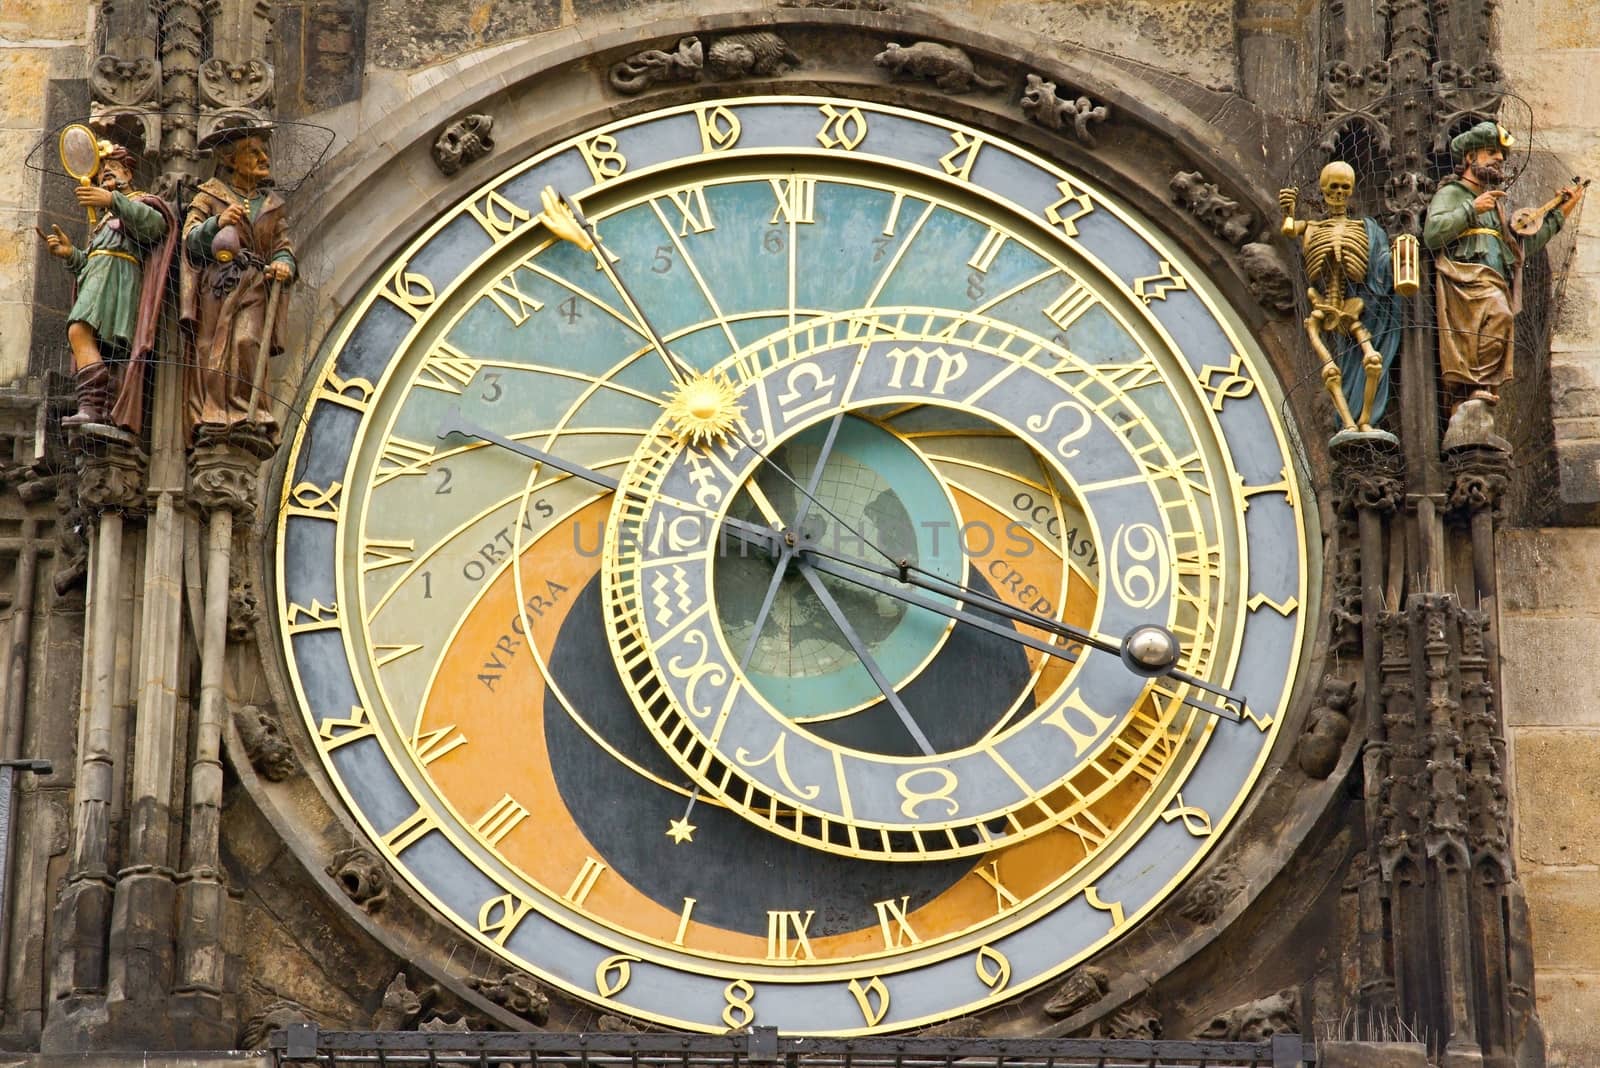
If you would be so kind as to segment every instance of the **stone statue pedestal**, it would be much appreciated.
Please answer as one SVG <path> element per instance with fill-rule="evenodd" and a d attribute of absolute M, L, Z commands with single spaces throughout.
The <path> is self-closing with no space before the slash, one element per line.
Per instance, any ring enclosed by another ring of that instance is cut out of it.
<path fill-rule="evenodd" d="M 1493 432 L 1495 424 L 1491 406 L 1483 399 L 1470 399 L 1461 403 L 1451 417 L 1442 441 L 1442 451 L 1446 453 L 1462 448 L 1487 446 L 1508 453 L 1512 452 L 1509 441 Z"/>

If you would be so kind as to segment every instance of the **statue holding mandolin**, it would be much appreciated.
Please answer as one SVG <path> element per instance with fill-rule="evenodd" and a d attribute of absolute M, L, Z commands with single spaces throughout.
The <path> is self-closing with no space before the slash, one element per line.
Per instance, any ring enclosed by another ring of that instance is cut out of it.
<path fill-rule="evenodd" d="M 1451 395 L 1451 424 L 1444 445 L 1482 443 L 1482 433 L 1467 431 L 1468 426 L 1492 426 L 1489 408 L 1498 402 L 1500 388 L 1514 376 L 1514 317 L 1521 307 L 1521 271 L 1526 258 L 1543 248 L 1581 202 L 1587 182 L 1575 181 L 1542 206 L 1509 214 L 1501 184 L 1506 150 L 1514 143 L 1511 135 L 1496 122 L 1485 121 L 1468 128 L 1449 142 L 1458 173 L 1440 186 L 1431 200 L 1423 232 L 1423 245 L 1436 252 L 1435 266 L 1441 378 Z M 1489 442 L 1505 448 L 1501 439 Z"/>

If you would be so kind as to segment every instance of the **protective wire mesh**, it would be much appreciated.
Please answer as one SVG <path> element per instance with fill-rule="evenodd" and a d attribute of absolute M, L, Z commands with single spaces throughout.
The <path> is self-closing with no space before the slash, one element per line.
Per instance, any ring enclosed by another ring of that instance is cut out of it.
<path fill-rule="evenodd" d="M 1513 371 L 1493 409 L 1495 432 L 1510 444 L 1514 476 L 1506 502 L 1508 514 L 1521 523 L 1538 523 L 1555 504 L 1548 354 L 1583 208 L 1582 202 L 1546 246 L 1527 255 L 1521 271 L 1521 310 L 1515 315 Z M 1390 245 L 1402 232 L 1421 237 L 1432 197 L 1457 177 L 1458 168 L 1448 141 L 1482 117 L 1469 116 L 1427 138 L 1420 166 L 1404 166 L 1396 135 L 1380 122 L 1348 117 L 1319 131 L 1287 167 L 1281 185 L 1299 189 L 1296 219 L 1322 220 L 1328 213 L 1318 179 L 1328 162 L 1348 162 L 1356 177 L 1347 215 L 1374 218 Z M 1399 400 L 1409 381 L 1424 383 L 1436 397 L 1438 431 L 1443 434 L 1455 407 L 1468 393 L 1467 387 L 1451 388 L 1440 375 L 1438 357 L 1441 334 L 1434 266 L 1438 252 L 1421 245 L 1421 291 L 1401 300 L 1387 323 L 1369 298 L 1363 317 L 1378 344 L 1385 329 L 1415 340 L 1400 345 L 1389 371 L 1388 403 L 1373 425 L 1403 437 Z M 1501 96 L 1497 120 L 1515 138 L 1502 167 L 1507 217 L 1524 208 L 1540 209 L 1576 176 L 1540 139 L 1529 105 L 1517 96 Z M 1323 382 L 1322 363 L 1303 327 L 1298 329 L 1302 373 L 1285 387 L 1291 397 L 1310 391 L 1318 396 L 1312 407 L 1323 415 L 1321 430 L 1329 436 L 1342 426 Z M 1371 107 L 1376 116 L 1431 112 L 1431 95 L 1420 93 L 1388 96 Z M 1291 270 L 1296 274 L 1296 322 L 1303 322 L 1314 310 L 1306 289 L 1312 286 L 1297 239 Z M 1489 334 L 1456 319 L 1445 327 L 1471 348 L 1471 337 Z M 1338 339 L 1324 333 L 1328 348 L 1337 353 Z M 1359 394 L 1351 412 L 1359 412 Z"/>
<path fill-rule="evenodd" d="M 24 162 L 41 177 L 32 367 L 47 378 L 53 409 L 48 429 L 57 432 L 57 418 L 87 407 L 95 416 L 80 445 L 90 452 L 147 438 L 163 398 L 181 398 L 178 416 L 186 442 L 219 426 L 262 424 L 286 429 L 302 417 L 294 404 L 303 362 L 290 348 L 290 312 L 305 305 L 294 263 L 296 194 L 332 147 L 334 131 L 311 123 L 274 121 L 264 127 L 265 160 L 253 165 L 262 174 L 252 197 L 239 196 L 226 164 L 237 161 L 236 144 L 201 148 L 193 179 L 179 182 L 161 173 L 159 159 L 132 157 L 132 180 L 116 188 L 125 196 L 90 212 L 77 199 L 80 185 L 105 186 L 113 157 L 106 155 L 94 177 L 85 183 L 69 174 L 59 151 L 62 127 L 45 133 Z M 125 129 L 97 130 L 103 156 Z M 234 201 L 248 205 L 239 221 L 219 215 Z M 275 282 L 275 261 L 289 268 L 291 279 Z M 232 193 L 206 184 L 215 174 Z M 110 373 L 92 370 L 96 353 Z"/>

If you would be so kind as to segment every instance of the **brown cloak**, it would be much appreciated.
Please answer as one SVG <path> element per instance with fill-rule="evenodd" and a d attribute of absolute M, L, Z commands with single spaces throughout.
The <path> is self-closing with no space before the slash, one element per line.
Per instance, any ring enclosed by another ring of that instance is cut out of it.
<path fill-rule="evenodd" d="M 167 286 L 172 256 L 178 237 L 176 214 L 163 198 L 149 193 L 135 194 L 135 199 L 159 212 L 167 224 L 164 234 L 143 258 L 140 295 L 134 336 L 131 340 L 128 359 L 122 369 L 118 390 L 111 414 L 111 423 L 137 435 L 142 431 L 146 369 L 155 346 L 157 329 Z"/>
<path fill-rule="evenodd" d="M 190 232 L 235 203 L 249 207 L 239 195 L 215 177 L 201 185 L 186 214 L 183 227 L 186 249 L 180 274 L 181 321 L 187 328 L 191 349 L 185 377 L 186 421 L 190 437 L 198 426 L 225 428 L 247 423 L 270 426 L 274 423 L 270 393 L 264 387 L 253 412 L 247 410 L 257 361 L 279 353 L 287 323 L 288 301 L 280 296 L 271 333 L 270 353 L 262 351 L 267 335 L 265 317 L 269 286 L 263 268 L 279 252 L 293 253 L 284 214 L 284 202 L 276 193 L 268 192 L 257 215 L 236 225 L 244 255 L 229 264 L 219 263 L 207 254 L 197 259 L 186 247 Z"/>

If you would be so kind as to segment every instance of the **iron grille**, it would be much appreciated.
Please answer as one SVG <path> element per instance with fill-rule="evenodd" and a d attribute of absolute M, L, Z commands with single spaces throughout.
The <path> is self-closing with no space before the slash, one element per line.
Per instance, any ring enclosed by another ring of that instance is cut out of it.
<path fill-rule="evenodd" d="M 315 1024 L 296 1024 L 270 1035 L 269 1048 L 279 1063 L 316 1063 L 319 1068 L 1081 1068 L 1298 1068 L 1316 1061 L 1314 1046 L 1297 1035 L 1278 1035 L 1261 1042 L 1080 1039 L 908 1038 L 781 1037 L 774 1028 L 756 1028 L 746 1034 L 710 1035 L 523 1032 L 396 1032 L 321 1031 Z"/>

